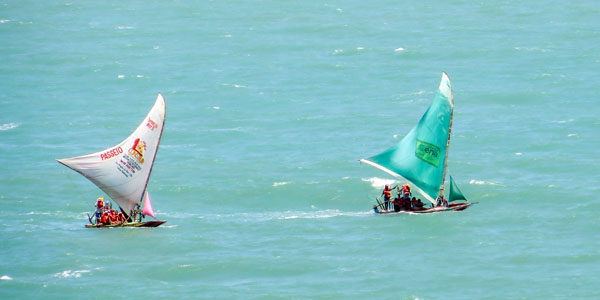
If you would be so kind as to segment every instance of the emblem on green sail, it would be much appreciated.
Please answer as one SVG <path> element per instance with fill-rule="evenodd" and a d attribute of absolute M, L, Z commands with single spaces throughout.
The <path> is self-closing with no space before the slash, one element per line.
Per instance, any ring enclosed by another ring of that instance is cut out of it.
<path fill-rule="evenodd" d="M 429 164 L 437 168 L 439 164 L 440 159 L 440 149 L 438 146 L 419 140 L 417 140 L 415 155 L 420 159 Z"/>

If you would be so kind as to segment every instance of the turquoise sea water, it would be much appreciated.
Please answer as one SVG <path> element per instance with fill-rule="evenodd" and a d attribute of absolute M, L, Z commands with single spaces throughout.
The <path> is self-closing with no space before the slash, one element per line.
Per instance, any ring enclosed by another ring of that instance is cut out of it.
<path fill-rule="evenodd" d="M 0 299 L 160 299 L 599 299 L 598 273 L 600 269 L 598 159 L 600 119 L 598 76 L 600 64 L 600 4 L 596 1 L 423 1 L 415 3 L 396 1 L 0 1 Z M 433 98 L 443 70 L 453 80 L 455 109 L 448 169 L 470 200 L 479 203 L 462 212 L 441 214 L 376 216 L 369 210 L 389 175 L 357 161 L 389 148 L 414 126 Z M 53 160 L 98 151 L 120 142 L 140 123 L 160 91 L 167 101 L 167 122 L 149 186 L 157 217 L 168 221 L 160 228 L 91 230 L 83 228 L 96 198 L 104 194 L 89 181 Z"/>

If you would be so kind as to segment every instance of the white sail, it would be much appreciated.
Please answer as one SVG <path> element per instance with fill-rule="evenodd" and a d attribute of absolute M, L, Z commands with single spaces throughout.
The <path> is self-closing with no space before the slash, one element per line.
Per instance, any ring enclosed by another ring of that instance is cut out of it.
<path fill-rule="evenodd" d="M 131 135 L 122 142 L 114 146 L 95 153 L 64 159 L 57 159 L 58 162 L 80 173 L 94 183 L 114 200 L 126 214 L 130 215 L 135 205 L 141 203 L 148 181 L 159 145 L 164 125 L 166 107 L 162 95 L 158 94 L 155 104 L 141 123 Z"/>

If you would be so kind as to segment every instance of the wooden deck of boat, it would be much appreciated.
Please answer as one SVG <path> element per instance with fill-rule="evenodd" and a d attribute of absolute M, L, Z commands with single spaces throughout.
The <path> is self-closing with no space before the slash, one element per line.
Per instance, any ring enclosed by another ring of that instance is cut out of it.
<path fill-rule="evenodd" d="M 377 213 L 380 214 L 403 213 L 415 214 L 434 213 L 438 212 L 453 211 L 460 211 L 464 210 L 470 206 L 477 203 L 478 202 L 473 202 L 475 203 L 462 203 L 452 206 L 446 207 L 440 206 L 442 207 L 435 207 L 419 210 L 401 210 L 397 212 L 393 210 L 381 210 Z"/>
<path fill-rule="evenodd" d="M 166 223 L 166 221 L 158 220 L 153 220 L 155 221 L 141 222 L 135 222 L 116 224 L 107 225 L 101 224 L 93 225 L 95 224 L 86 224 L 85 227 L 88 228 L 103 228 L 124 227 L 157 227 L 165 223 Z"/>

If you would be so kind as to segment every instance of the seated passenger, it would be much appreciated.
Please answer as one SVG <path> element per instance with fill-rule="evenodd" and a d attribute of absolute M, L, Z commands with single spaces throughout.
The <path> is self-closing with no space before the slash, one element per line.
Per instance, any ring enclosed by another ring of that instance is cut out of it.
<path fill-rule="evenodd" d="M 424 203 L 420 200 L 422 199 L 417 199 L 416 202 L 416 209 L 420 210 L 424 208 Z"/>

